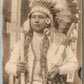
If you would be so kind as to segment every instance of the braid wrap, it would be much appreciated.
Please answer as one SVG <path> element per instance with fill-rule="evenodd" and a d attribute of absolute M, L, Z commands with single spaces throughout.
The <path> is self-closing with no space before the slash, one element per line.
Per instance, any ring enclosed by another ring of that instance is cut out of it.
<path fill-rule="evenodd" d="M 42 45 L 42 49 L 40 62 L 41 68 L 41 75 L 43 79 L 43 83 L 46 78 L 47 70 L 47 54 L 49 47 L 50 43 L 49 45 L 49 40 L 47 36 L 45 35 Z"/>
<path fill-rule="evenodd" d="M 32 31 L 28 31 L 30 32 L 26 32 L 25 35 L 24 48 L 24 53 L 25 61 L 29 62 L 28 61 L 28 57 L 27 54 L 28 56 L 28 51 L 29 45 L 31 41 L 32 37 L 33 36 Z"/>

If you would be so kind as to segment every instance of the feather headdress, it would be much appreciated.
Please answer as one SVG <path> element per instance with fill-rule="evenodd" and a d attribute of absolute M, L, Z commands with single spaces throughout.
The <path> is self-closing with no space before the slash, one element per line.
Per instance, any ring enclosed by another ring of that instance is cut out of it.
<path fill-rule="evenodd" d="M 29 0 L 30 2 L 29 6 L 31 9 L 29 16 L 30 14 L 31 16 L 32 12 L 39 11 L 46 13 L 48 16 L 49 14 L 49 16 L 54 24 L 54 27 L 58 28 L 57 27 L 56 23 L 57 24 L 62 25 L 60 24 L 66 23 L 63 25 L 67 24 L 70 24 L 74 22 L 76 23 L 78 20 L 76 16 L 76 15 L 78 12 L 78 10 L 76 0 Z"/>

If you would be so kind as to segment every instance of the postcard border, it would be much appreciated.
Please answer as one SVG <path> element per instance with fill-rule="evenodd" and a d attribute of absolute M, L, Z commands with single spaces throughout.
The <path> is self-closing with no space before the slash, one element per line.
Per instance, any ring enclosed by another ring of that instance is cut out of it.
<path fill-rule="evenodd" d="M 2 84 L 2 52 L 1 47 L 2 49 L 1 45 L 2 41 L 1 40 L 2 36 L 1 35 L 3 33 L 0 33 L 0 80 L 0 84 Z M 1 29 L 1 0 L 0 1 L 0 32 L 2 32 Z"/>
<path fill-rule="evenodd" d="M 1 22 L 1 13 L 2 15 L 1 10 L 1 6 L 0 9 L 0 33 L 1 31 L 0 36 L 0 84 L 4 84 L 2 82 L 2 46 L 1 48 L 2 44 L 2 39 L 1 41 L 2 37 Z M 82 5 L 83 9 L 82 12 L 83 10 L 83 14 L 84 12 L 84 0 L 83 1 L 83 5 L 82 3 L 83 7 Z M 83 29 L 84 25 L 84 22 L 82 22 L 83 26 L 82 27 L 84 33 L 84 27 Z M 83 73 L 84 71 L 84 60 L 83 62 Z M 83 84 L 84 82 L 84 72 L 83 74 Z M 83 32 L 83 38 L 82 36 L 83 39 L 83 43 L 84 41 L 84 34 Z M 82 57 L 83 55 L 83 61 L 84 59 L 84 51 L 83 53 Z M 0 7 L 1 5 L 1 0 L 0 1 Z M 83 15 L 83 21 L 84 19 L 84 14 Z M 84 43 L 83 45 L 83 50 L 84 48 Z"/>

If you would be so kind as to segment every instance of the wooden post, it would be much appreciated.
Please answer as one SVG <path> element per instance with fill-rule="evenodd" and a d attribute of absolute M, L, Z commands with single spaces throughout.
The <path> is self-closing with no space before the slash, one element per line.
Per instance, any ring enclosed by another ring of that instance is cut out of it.
<path fill-rule="evenodd" d="M 19 27 L 16 27 L 16 25 L 20 26 L 20 23 L 21 23 L 21 0 L 13 0 L 11 1 L 11 12 L 12 14 L 11 14 L 11 23 L 15 24 L 15 26 L 14 27 L 19 28 Z M 19 39 L 18 37 L 19 37 L 19 34 L 17 32 L 10 32 L 10 53 L 14 46 Z M 9 84 L 14 84 L 14 81 L 13 81 L 13 76 L 10 76 Z M 10 29 L 12 30 L 14 30 L 13 26 L 10 26 L 10 28 L 8 27 L 7 31 L 8 30 L 9 33 Z M 20 57 L 23 58 L 23 55 Z M 21 33 L 21 37 L 23 34 Z M 24 61 L 24 59 L 21 60 Z M 25 84 L 24 82 L 23 84 Z M 8 25 L 7 25 L 8 26 Z M 23 44 L 23 43 L 22 43 Z M 23 54 L 24 54 L 24 53 Z M 23 75 L 24 75 L 24 74 Z M 22 78 L 22 77 L 21 77 Z M 24 78 L 24 77 L 23 78 Z M 22 83 L 21 83 L 22 84 Z"/>
<path fill-rule="evenodd" d="M 12 0 L 11 3 L 11 23 L 18 24 L 18 10 L 17 10 L 19 6 L 18 5 L 18 0 Z M 17 33 L 13 32 L 15 33 L 11 33 L 10 36 L 10 50 L 12 50 L 15 44 L 18 40 L 17 35 Z M 11 29 L 12 29 L 12 28 L 11 27 Z"/>
<path fill-rule="evenodd" d="M 18 4 L 17 6 L 17 0 L 12 0 L 11 3 L 11 23 L 16 23 L 17 25 L 17 8 Z M 11 33 L 10 36 L 10 53 L 11 51 L 12 50 L 14 45 L 15 45 L 16 41 L 16 33 Z M 14 84 L 13 77 L 14 76 L 10 75 L 9 84 Z"/>

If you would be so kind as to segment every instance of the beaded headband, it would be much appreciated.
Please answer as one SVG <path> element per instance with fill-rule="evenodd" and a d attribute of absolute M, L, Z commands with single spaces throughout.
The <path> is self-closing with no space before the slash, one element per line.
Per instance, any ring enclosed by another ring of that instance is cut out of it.
<path fill-rule="evenodd" d="M 53 17 L 53 13 L 55 15 L 57 11 L 55 7 L 54 9 L 55 6 L 53 6 L 57 3 L 51 3 L 50 1 L 46 0 L 31 0 L 30 3 L 31 10 L 30 13 L 31 15 L 32 13 L 37 11 L 42 12 L 48 15 L 51 19 L 52 21 Z"/>
<path fill-rule="evenodd" d="M 42 12 L 46 14 L 52 19 L 53 18 L 50 12 L 50 10 L 49 12 L 46 8 L 42 7 L 38 6 L 40 7 L 37 6 L 35 8 L 34 6 L 31 10 L 30 14 L 32 14 L 32 13 L 37 11 L 38 12 Z"/>

